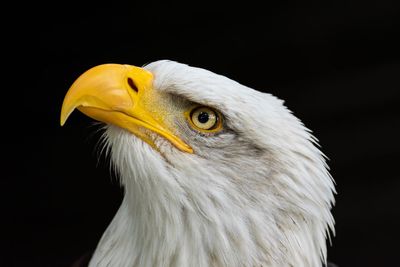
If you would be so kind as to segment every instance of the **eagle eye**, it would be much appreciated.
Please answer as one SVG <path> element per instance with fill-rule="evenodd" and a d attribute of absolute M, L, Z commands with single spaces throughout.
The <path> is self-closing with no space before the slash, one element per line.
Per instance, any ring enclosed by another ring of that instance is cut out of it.
<path fill-rule="evenodd" d="M 204 132 L 216 132 L 221 130 L 222 129 L 222 125 L 221 116 L 219 112 L 211 108 L 203 106 L 198 106 L 191 110 L 190 114 L 189 115 L 189 121 L 192 127 L 193 127 L 197 130 Z"/>

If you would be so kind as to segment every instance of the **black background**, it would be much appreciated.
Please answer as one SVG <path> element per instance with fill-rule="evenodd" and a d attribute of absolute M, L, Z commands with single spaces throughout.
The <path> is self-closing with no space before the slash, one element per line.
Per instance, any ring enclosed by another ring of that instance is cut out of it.
<path fill-rule="evenodd" d="M 329 260 L 341 266 L 398 266 L 400 205 L 399 158 L 399 126 L 400 82 L 399 1 L 362 1 L 278 2 L 257 6 L 244 2 L 239 5 L 218 6 L 214 3 L 195 2 L 182 5 L 137 2 L 131 1 L 129 5 L 113 2 L 88 6 L 69 2 L 15 7 L 12 16 L 4 22 L 3 42 L 9 45 L 2 49 L 4 57 L 11 56 L 10 64 L 3 62 L 11 73 L 2 76 L 10 85 L 4 85 L 2 132 L 12 137 L 3 139 L 3 161 L 1 185 L 5 207 L 2 218 L 5 249 L 0 262 L 2 266 L 68 266 L 83 253 L 94 248 L 119 206 L 123 192 L 104 158 L 99 159 L 95 148 L 99 135 L 92 121 L 78 112 L 73 113 L 65 127 L 59 127 L 59 116 L 63 97 L 71 84 L 82 72 L 98 64 L 114 62 L 141 65 L 159 59 L 171 59 L 217 72 L 255 89 L 271 93 L 285 100 L 286 105 L 309 127 L 320 141 L 323 151 L 330 159 L 331 172 L 337 183 L 337 202 L 333 212 L 336 219 L 336 235 L 328 253 Z"/>

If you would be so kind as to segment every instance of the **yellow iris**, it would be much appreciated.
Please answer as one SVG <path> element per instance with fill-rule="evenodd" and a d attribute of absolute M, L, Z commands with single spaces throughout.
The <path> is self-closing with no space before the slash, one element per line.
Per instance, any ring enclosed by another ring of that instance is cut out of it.
<path fill-rule="evenodd" d="M 189 115 L 189 121 L 192 127 L 199 131 L 208 133 L 217 132 L 221 130 L 222 130 L 222 121 L 221 116 L 219 112 L 211 108 L 203 106 L 199 106 L 201 107 L 196 107 L 192 109 Z"/>

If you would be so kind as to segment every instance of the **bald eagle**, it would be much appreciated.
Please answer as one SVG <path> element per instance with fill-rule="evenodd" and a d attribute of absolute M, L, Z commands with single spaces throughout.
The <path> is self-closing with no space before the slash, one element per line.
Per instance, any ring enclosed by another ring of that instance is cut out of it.
<path fill-rule="evenodd" d="M 203 69 L 172 61 L 164 60 L 151 63 L 141 68 L 129 65 L 107 64 L 97 66 L 85 72 L 72 85 L 65 97 L 61 113 L 61 126 L 76 108 L 89 117 L 105 123 L 104 140 L 111 161 L 124 187 L 124 197 L 121 206 L 99 242 L 88 266 L 137 266 L 146 267 L 163 266 L 224 267 L 271 266 L 320 267 L 327 263 L 327 240 L 334 231 L 334 221 L 331 211 L 334 200 L 335 188 L 323 154 L 316 146 L 317 142 L 308 129 L 284 106 L 283 101 L 269 94 L 254 90 L 228 78 Z"/>

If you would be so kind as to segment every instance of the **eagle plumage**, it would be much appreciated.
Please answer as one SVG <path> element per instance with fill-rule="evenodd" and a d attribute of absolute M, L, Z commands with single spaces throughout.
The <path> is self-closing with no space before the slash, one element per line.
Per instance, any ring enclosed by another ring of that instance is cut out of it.
<path fill-rule="evenodd" d="M 151 63 L 141 68 L 125 65 L 106 64 L 94 68 L 85 73 L 73 84 L 64 101 L 61 118 L 63 124 L 71 112 L 76 108 L 92 118 L 105 122 L 104 141 L 106 150 L 125 190 L 123 202 L 111 223 L 103 235 L 88 266 L 170 266 L 217 267 L 274 266 L 319 267 L 326 264 L 327 252 L 326 240 L 334 229 L 334 220 L 331 213 L 335 190 L 324 156 L 316 146 L 317 142 L 308 129 L 284 106 L 283 101 L 267 93 L 259 92 L 213 72 L 172 61 L 163 60 Z M 218 128 L 203 129 L 203 122 L 209 123 L 213 118 Z"/>

